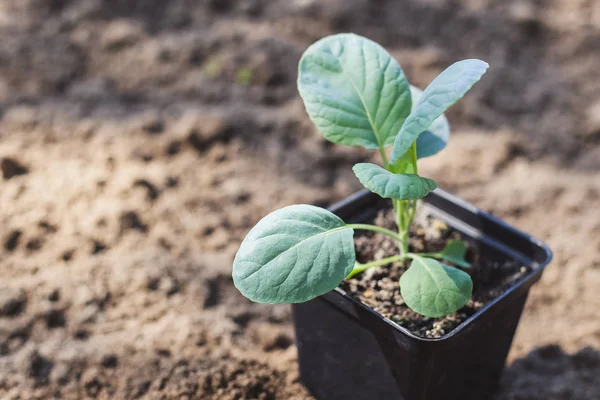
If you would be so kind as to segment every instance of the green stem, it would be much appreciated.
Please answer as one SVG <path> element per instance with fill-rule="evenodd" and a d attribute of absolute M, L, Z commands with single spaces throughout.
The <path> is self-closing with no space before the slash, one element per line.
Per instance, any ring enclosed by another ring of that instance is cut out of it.
<path fill-rule="evenodd" d="M 402 261 L 407 257 L 400 255 L 396 255 L 379 260 L 371 262 L 364 264 L 356 263 L 354 268 L 347 277 L 347 279 L 351 278 L 358 274 L 359 274 L 372 267 L 380 266 L 389 264 L 398 261 Z"/>
<path fill-rule="evenodd" d="M 412 160 L 412 164 L 414 172 L 412 173 L 417 174 L 418 174 L 417 163 L 417 152 L 416 141 L 411 145 L 410 152 L 411 150 Z"/>
<path fill-rule="evenodd" d="M 375 232 L 380 233 L 395 239 L 401 241 L 402 239 L 400 235 L 388 229 L 381 227 L 373 225 L 365 224 L 347 224 L 346 226 L 353 229 L 362 230 L 366 230 Z"/>
<path fill-rule="evenodd" d="M 427 254 L 437 254 L 435 253 L 418 253 L 420 254 L 406 252 L 404 255 L 398 255 L 389 257 L 379 260 L 363 264 L 356 262 L 355 266 L 346 279 L 349 279 L 359 274 L 372 267 L 380 266 L 389 264 L 398 261 L 403 261 L 407 259 L 411 259 L 413 260 L 422 258 L 428 256 Z"/>
<path fill-rule="evenodd" d="M 387 169 L 389 162 L 387 156 L 383 147 L 379 147 L 379 150 L 382 161 L 383 167 Z"/>
<path fill-rule="evenodd" d="M 426 257 L 438 259 L 444 259 L 444 255 L 442 253 L 438 252 L 432 252 L 428 253 L 418 253 L 418 256 L 422 257 Z"/>

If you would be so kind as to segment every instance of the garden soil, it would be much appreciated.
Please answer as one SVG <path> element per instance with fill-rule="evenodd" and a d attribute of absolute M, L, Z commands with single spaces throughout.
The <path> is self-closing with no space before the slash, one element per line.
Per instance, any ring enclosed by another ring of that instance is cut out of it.
<path fill-rule="evenodd" d="M 467 97 L 447 113 L 454 129 L 450 145 L 441 155 L 421 161 L 421 173 L 438 181 L 441 186 L 550 243 L 556 258 L 531 293 L 510 355 L 497 400 L 600 399 L 600 3 L 593 0 L 352 0 L 0 0 L 0 399 L 312 399 L 299 382 L 290 307 L 252 304 L 235 291 L 230 277 L 232 258 L 244 234 L 259 218 L 278 207 L 294 203 L 329 204 L 361 188 L 350 167 L 358 161 L 376 160 L 371 152 L 328 144 L 310 124 L 295 88 L 296 66 L 302 51 L 315 40 L 330 33 L 352 31 L 379 41 L 400 61 L 412 83 L 422 87 L 451 62 L 468 57 L 486 59 L 492 68 Z"/>

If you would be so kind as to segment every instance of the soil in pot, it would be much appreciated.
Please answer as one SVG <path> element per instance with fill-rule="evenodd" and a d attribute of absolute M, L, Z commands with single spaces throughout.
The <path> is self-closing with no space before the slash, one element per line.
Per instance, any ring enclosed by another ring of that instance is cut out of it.
<path fill-rule="evenodd" d="M 362 274 L 344 281 L 341 286 L 349 295 L 359 300 L 379 313 L 411 331 L 415 335 L 426 338 L 439 338 L 445 336 L 467 319 L 504 292 L 524 276 L 530 272 L 531 268 L 516 261 L 501 261 L 488 259 L 478 254 L 477 249 L 469 239 L 439 219 L 427 214 L 425 207 L 420 206 L 411 230 L 409 252 L 434 252 L 442 250 L 448 241 L 458 239 L 468 241 L 469 247 L 466 258 L 471 264 L 471 268 L 464 270 L 470 274 L 473 281 L 473 296 L 467 305 L 454 313 L 440 318 L 428 318 L 416 313 L 406 305 L 400 293 L 399 279 L 409 266 L 410 261 L 394 263 L 386 266 L 370 268 Z M 365 263 L 398 254 L 398 244 L 392 239 L 383 235 L 360 231 L 355 234 L 355 244 L 358 262 Z M 367 222 L 393 230 L 397 229 L 394 220 L 394 213 L 388 201 L 382 201 L 377 207 L 375 219 Z M 448 265 L 453 265 L 445 260 Z"/>

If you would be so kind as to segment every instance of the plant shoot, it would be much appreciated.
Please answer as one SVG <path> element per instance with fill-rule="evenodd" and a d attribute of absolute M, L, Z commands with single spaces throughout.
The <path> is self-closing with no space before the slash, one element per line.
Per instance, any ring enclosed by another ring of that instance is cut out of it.
<path fill-rule="evenodd" d="M 436 77 L 424 91 L 411 86 L 400 66 L 383 47 L 372 41 L 354 34 L 338 34 L 321 39 L 306 50 L 299 63 L 298 89 L 310 118 L 327 140 L 341 145 L 358 146 L 378 151 L 382 164 L 361 163 L 354 165 L 353 170 L 359 181 L 371 191 L 392 201 L 397 231 L 366 224 L 347 224 L 328 210 L 310 205 L 292 205 L 273 212 L 260 220 L 244 239 L 234 260 L 233 277 L 236 286 L 248 299 L 263 303 L 297 303 L 309 301 L 334 289 L 345 279 L 353 277 L 371 267 L 384 265 L 399 261 L 410 261 L 410 267 L 399 279 L 401 294 L 408 306 L 418 313 L 430 317 L 440 317 L 454 312 L 468 303 L 472 293 L 472 282 L 468 272 L 442 263 L 448 261 L 462 269 L 470 266 L 465 260 L 466 244 L 461 241 L 451 241 L 441 252 L 422 254 L 409 252 L 409 233 L 416 214 L 417 202 L 437 187 L 436 182 L 418 174 L 417 159 L 434 155 L 446 146 L 449 136 L 449 124 L 443 113 L 469 90 L 487 70 L 489 64 L 475 59 L 464 60 L 453 64 Z M 398 255 L 363 264 L 356 262 L 353 235 L 355 230 L 364 230 L 386 235 L 398 242 Z"/>

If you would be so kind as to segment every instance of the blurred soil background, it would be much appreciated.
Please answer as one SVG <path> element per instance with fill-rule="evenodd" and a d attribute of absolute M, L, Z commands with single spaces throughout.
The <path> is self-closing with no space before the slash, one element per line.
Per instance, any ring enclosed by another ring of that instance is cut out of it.
<path fill-rule="evenodd" d="M 515 340 L 497 400 L 600 399 L 600 4 L 594 0 L 50 0 L 0 0 L 0 399 L 312 399 L 299 382 L 290 308 L 252 304 L 235 291 L 230 276 L 232 256 L 245 233 L 259 218 L 278 207 L 298 202 L 327 205 L 361 188 L 350 167 L 375 155 L 362 150 L 330 145 L 312 128 L 295 88 L 296 66 L 302 51 L 314 40 L 331 33 L 353 31 L 378 41 L 398 59 L 413 84 L 423 87 L 448 64 L 470 56 L 487 60 L 493 67 L 469 95 L 448 113 L 454 131 L 448 150 L 422 162 L 422 171 L 445 188 L 550 243 L 556 258 L 532 292 Z"/>

